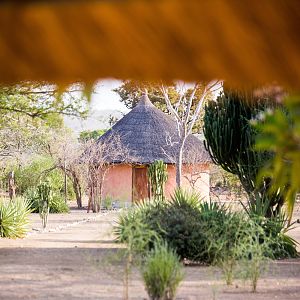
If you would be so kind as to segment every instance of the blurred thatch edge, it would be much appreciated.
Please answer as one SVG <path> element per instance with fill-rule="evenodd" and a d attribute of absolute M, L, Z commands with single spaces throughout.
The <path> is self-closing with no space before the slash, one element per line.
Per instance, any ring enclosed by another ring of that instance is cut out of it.
<path fill-rule="evenodd" d="M 191 0 L 171 0 L 149 1 L 145 0 L 119 1 L 15 1 L 5 2 L 0 5 L 0 82 L 6 84 L 26 80 L 42 80 L 64 84 L 80 80 L 91 83 L 101 78 L 132 78 L 144 80 L 170 80 L 179 79 L 187 81 L 206 80 L 217 78 L 224 79 L 234 85 L 276 82 L 296 89 L 300 88 L 300 16 L 299 1 L 295 0 L 276 1 L 272 0 L 256 1 L 224 0 L 197 1 Z"/>

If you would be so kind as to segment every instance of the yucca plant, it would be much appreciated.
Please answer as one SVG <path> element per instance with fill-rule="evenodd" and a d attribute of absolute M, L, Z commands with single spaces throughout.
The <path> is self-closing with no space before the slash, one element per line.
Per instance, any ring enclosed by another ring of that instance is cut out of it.
<path fill-rule="evenodd" d="M 8 238 L 23 238 L 28 230 L 29 217 L 28 217 L 31 212 L 30 203 L 22 198 L 17 198 L 13 201 L 7 202 L 4 199 L 0 200 L 0 236 Z"/>
<path fill-rule="evenodd" d="M 199 210 L 201 201 L 200 195 L 197 193 L 193 191 L 194 192 L 189 192 L 183 189 L 179 188 L 177 188 L 174 192 L 174 193 L 171 197 L 171 199 L 170 204 L 175 207 L 181 207 L 179 208 L 189 207 L 194 209 Z"/>

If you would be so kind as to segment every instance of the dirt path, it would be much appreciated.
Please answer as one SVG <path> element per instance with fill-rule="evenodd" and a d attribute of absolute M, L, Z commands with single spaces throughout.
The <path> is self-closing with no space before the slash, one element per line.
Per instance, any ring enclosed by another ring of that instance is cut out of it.
<path fill-rule="evenodd" d="M 22 240 L 0 240 L 0 300 L 37 299 L 69 300 L 78 299 L 122 299 L 123 292 L 122 283 L 122 267 L 116 260 L 118 248 L 111 234 L 111 227 L 118 214 L 112 213 L 104 215 L 91 215 L 88 221 L 86 212 L 75 212 L 79 215 L 72 214 L 65 216 L 57 215 L 53 217 L 49 232 L 39 233 L 33 229 L 33 234 Z M 251 299 L 300 299 L 300 259 L 279 261 L 271 265 L 269 273 L 259 283 L 257 294 L 250 293 L 250 287 L 240 282 L 231 287 L 225 287 L 218 271 L 207 267 L 185 267 L 185 279 L 178 292 L 177 299 L 240 299 L 244 300 Z M 130 299 L 143 299 L 148 298 L 137 270 L 136 269 L 132 276 L 130 291 Z M 36 216 L 32 216 L 35 229 L 39 226 L 39 221 Z M 293 233 L 294 237 L 299 237 L 299 227 Z"/>

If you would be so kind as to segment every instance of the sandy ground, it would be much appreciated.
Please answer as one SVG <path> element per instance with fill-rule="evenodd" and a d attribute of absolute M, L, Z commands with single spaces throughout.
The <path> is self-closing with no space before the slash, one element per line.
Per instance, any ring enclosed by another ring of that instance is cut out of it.
<path fill-rule="evenodd" d="M 51 215 L 49 219 L 49 228 L 45 231 L 41 231 L 39 215 L 31 215 L 32 225 L 31 233 L 24 239 L 13 240 L 5 239 L 0 239 L 0 299 L 10 300 L 27 299 L 55 299 L 59 300 L 80 299 L 123 299 L 122 266 L 117 260 L 120 256 L 118 246 L 113 241 L 111 230 L 113 224 L 117 217 L 117 211 L 104 214 L 88 214 L 84 211 L 73 210 L 69 215 Z M 300 259 L 278 261 L 271 264 L 267 274 L 259 281 L 258 290 L 255 294 L 251 293 L 249 284 L 238 281 L 231 287 L 225 286 L 220 273 L 217 269 L 201 266 L 194 266 L 185 267 L 185 278 L 178 291 L 176 299 L 244 299 L 300 299 Z M 147 299 L 147 295 L 144 289 L 138 270 L 134 270 L 131 279 L 129 292 L 131 299 Z M 300 242 L 300 223 L 290 234 Z M 295 218 L 300 218 L 300 212 L 296 210 Z"/>

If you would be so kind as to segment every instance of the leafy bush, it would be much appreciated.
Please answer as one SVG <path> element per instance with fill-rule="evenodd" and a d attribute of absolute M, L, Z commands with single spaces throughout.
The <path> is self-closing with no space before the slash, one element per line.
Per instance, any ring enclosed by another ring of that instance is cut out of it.
<path fill-rule="evenodd" d="M 31 211 L 30 208 L 30 203 L 22 198 L 18 198 L 13 201 L 7 202 L 6 203 L 4 199 L 0 200 L 0 236 L 10 238 L 23 238 L 28 230 L 28 226 L 29 221 L 28 217 Z"/>
<path fill-rule="evenodd" d="M 277 259 L 297 257 L 298 253 L 297 252 L 297 241 L 292 238 L 286 234 L 293 226 L 288 224 L 288 219 L 281 213 L 280 215 L 274 216 L 270 218 L 266 218 L 261 216 L 253 215 L 251 218 L 252 220 L 262 227 L 266 236 L 269 240 L 269 246 L 272 251 L 271 258 L 275 258 Z"/>
<path fill-rule="evenodd" d="M 15 174 L 16 182 L 18 189 L 18 193 L 22 194 L 27 190 L 31 188 L 33 188 L 38 184 L 40 180 L 40 176 L 43 172 L 45 170 L 49 169 L 53 166 L 54 162 L 51 158 L 39 156 L 29 164 L 21 168 L 16 168 L 15 170 Z"/>
<path fill-rule="evenodd" d="M 269 246 L 272 250 L 273 256 L 278 259 L 279 258 L 297 257 L 297 252 L 296 248 L 298 243 L 293 238 L 289 237 L 286 233 L 292 228 L 292 224 L 289 224 L 288 217 L 281 212 L 268 218 L 265 216 L 269 206 L 270 199 L 266 193 L 263 197 L 257 197 L 254 202 L 249 202 L 247 206 L 243 205 L 244 210 L 248 214 L 249 218 L 263 228 L 266 235 L 270 240 Z"/>
<path fill-rule="evenodd" d="M 64 175 L 61 169 L 55 169 L 50 172 L 45 172 L 45 170 L 51 170 L 55 164 L 52 158 L 45 156 L 39 156 L 29 164 L 21 168 L 15 168 L 15 172 L 16 182 L 18 189 L 18 193 L 22 195 L 31 189 L 35 189 L 41 180 L 42 179 L 43 181 L 48 180 L 50 181 L 52 186 L 53 192 L 62 194 L 64 190 Z M 71 181 L 67 177 L 67 188 L 68 198 L 72 199 L 75 195 Z"/>
<path fill-rule="evenodd" d="M 212 262 L 215 256 L 207 249 L 206 238 L 207 229 L 210 228 L 212 223 L 220 224 L 220 230 L 224 231 L 221 227 L 223 220 L 227 215 L 225 208 L 212 203 L 201 203 L 198 194 L 189 194 L 181 190 L 176 190 L 170 202 L 155 201 L 144 202 L 138 206 L 127 215 L 120 218 L 119 222 L 117 226 L 119 234 L 116 238 L 120 241 L 124 240 L 122 229 L 128 223 L 135 223 L 138 217 L 153 230 L 176 251 L 180 258 L 198 261 Z"/>
<path fill-rule="evenodd" d="M 271 248 L 269 243 L 271 241 L 262 227 L 252 220 L 249 221 L 247 225 L 245 233 L 240 239 L 239 243 L 235 245 L 234 250 L 235 257 L 238 262 L 240 269 L 240 273 L 244 279 L 250 280 L 252 287 L 252 291 L 255 292 L 257 287 L 257 283 L 261 273 L 265 271 L 269 260 L 269 257 L 273 256 Z"/>
<path fill-rule="evenodd" d="M 65 203 L 64 199 L 60 194 L 54 193 L 53 194 L 50 202 L 49 211 L 51 213 L 67 213 L 69 212 L 69 208 L 67 204 Z M 39 197 L 36 189 L 32 188 L 30 188 L 25 192 L 24 196 L 29 202 L 32 212 L 39 213 Z"/>
<path fill-rule="evenodd" d="M 149 249 L 149 245 L 153 243 L 159 242 L 159 238 L 156 232 L 150 229 L 149 226 L 142 221 L 141 216 L 136 214 L 132 211 L 127 215 L 121 215 L 118 226 L 116 226 L 114 230 L 117 237 L 118 241 L 126 244 L 126 248 L 124 250 L 124 256 L 125 261 L 124 276 L 123 280 L 124 284 L 124 298 L 129 299 L 128 292 L 129 294 L 128 288 L 130 272 L 133 264 L 137 265 L 141 264 L 141 261 Z"/>
<path fill-rule="evenodd" d="M 117 239 L 122 242 L 125 239 L 121 229 L 129 223 L 133 224 L 139 219 L 158 234 L 168 245 L 174 249 L 181 259 L 188 259 L 194 261 L 199 261 L 211 264 L 225 262 L 230 268 L 230 260 L 235 261 L 234 254 L 230 253 L 230 249 L 234 249 L 235 245 L 239 244 L 242 238 L 247 235 L 248 226 L 249 222 L 254 222 L 258 228 L 263 228 L 263 234 L 259 237 L 262 243 L 266 237 L 270 240 L 269 247 L 273 250 L 265 255 L 273 253 L 271 258 L 293 257 L 297 255 L 296 246 L 296 242 L 285 234 L 285 226 L 277 221 L 274 224 L 274 219 L 269 219 L 263 218 L 263 222 L 247 215 L 241 212 L 232 212 L 223 206 L 216 203 L 206 202 L 201 202 L 198 195 L 194 194 L 188 194 L 181 190 L 177 190 L 169 202 L 165 202 L 153 200 L 139 204 L 126 215 L 119 219 Z"/>
<path fill-rule="evenodd" d="M 70 211 L 69 207 L 65 202 L 64 198 L 60 195 L 58 194 L 54 194 L 52 197 L 50 204 L 50 213 L 67 213 Z"/>
<path fill-rule="evenodd" d="M 148 293 L 150 298 L 151 299 L 156 300 L 154 299 L 169 300 L 174 299 L 177 287 L 183 278 L 183 269 L 181 263 L 179 262 L 179 258 L 175 252 L 167 246 L 164 242 L 163 244 L 155 244 L 154 248 L 149 252 L 145 259 L 145 263 L 142 270 L 143 279 Z"/>
<path fill-rule="evenodd" d="M 106 210 L 112 209 L 113 201 L 112 197 L 108 195 L 103 199 L 103 205 L 104 209 L 108 209 Z"/>

